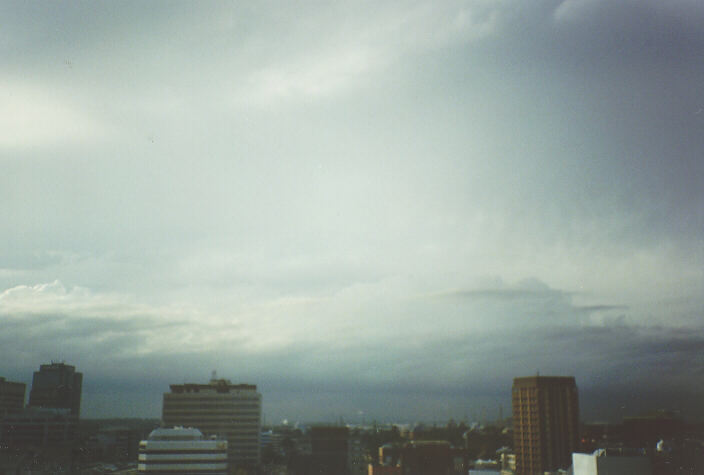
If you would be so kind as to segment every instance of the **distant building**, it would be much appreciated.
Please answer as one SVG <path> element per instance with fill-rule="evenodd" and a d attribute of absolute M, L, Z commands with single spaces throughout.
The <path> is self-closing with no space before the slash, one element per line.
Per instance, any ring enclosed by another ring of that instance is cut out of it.
<path fill-rule="evenodd" d="M 346 427 L 332 426 L 319 426 L 310 428 L 310 438 L 314 470 L 316 474 L 327 475 L 343 475 L 349 473 L 349 429 Z"/>
<path fill-rule="evenodd" d="M 42 364 L 39 371 L 34 372 L 32 386 L 29 397 L 29 406 L 34 407 L 58 409 L 68 409 L 72 416 L 79 418 L 82 386 L 82 373 L 76 371 L 74 366 L 53 362 L 49 364 Z"/>
<path fill-rule="evenodd" d="M 659 440 L 666 439 L 664 440 L 673 439 L 684 435 L 685 426 L 683 421 L 673 413 L 665 411 L 659 411 L 652 414 L 634 417 L 623 418 L 623 439 L 627 447 L 636 448 L 644 448 L 653 450 Z"/>
<path fill-rule="evenodd" d="M 367 475 L 402 475 L 402 470 L 400 466 L 384 466 L 368 464 L 368 470 Z"/>
<path fill-rule="evenodd" d="M 160 428 L 151 432 L 148 439 L 140 442 L 138 460 L 138 474 L 200 474 L 223 475 L 228 474 L 227 455 L 227 442 L 223 440 L 211 439 L 205 439 L 199 430 L 191 428 Z"/>
<path fill-rule="evenodd" d="M 406 475 L 445 475 L 466 474 L 468 470 L 467 452 L 463 449 L 452 447 L 448 441 L 412 441 L 400 446 L 386 445 L 379 447 L 379 462 L 381 467 L 396 467 L 400 469 L 399 474 Z M 375 466 L 373 473 L 385 473 L 382 469 L 377 470 Z"/>
<path fill-rule="evenodd" d="M 26 387 L 25 383 L 7 381 L 4 377 L 0 377 L 0 419 L 2 419 L 6 414 L 20 413 L 24 406 L 25 393 Z"/>
<path fill-rule="evenodd" d="M 82 457 L 84 461 L 123 463 L 131 462 L 137 459 L 137 454 L 140 440 L 145 438 L 145 434 L 141 431 L 129 427 L 125 425 L 108 425 L 92 430 L 85 428 L 81 432 L 82 441 L 81 446 Z"/>
<path fill-rule="evenodd" d="M 352 429 L 350 432 L 348 458 L 348 464 L 350 475 L 366 475 L 367 473 L 368 460 L 367 453 L 363 439 L 364 430 Z"/>
<path fill-rule="evenodd" d="M 651 461 L 649 457 L 633 452 L 624 452 L 623 450 L 609 449 L 600 449 L 591 454 L 572 453 L 572 471 L 573 475 L 651 475 L 653 472 Z"/>
<path fill-rule="evenodd" d="M 215 435 L 228 441 L 228 462 L 231 468 L 250 467 L 256 466 L 260 459 L 259 437 L 261 429 L 261 395 L 257 390 L 256 385 L 244 384 L 235 384 L 223 379 L 213 379 L 207 384 L 175 384 L 170 386 L 171 392 L 163 394 L 163 403 L 162 422 L 165 427 L 183 426 L 197 428 L 207 437 Z"/>
<path fill-rule="evenodd" d="M 27 407 L 6 415 L 0 426 L 0 437 L 4 445 L 20 448 L 39 448 L 43 450 L 58 449 L 69 451 L 77 441 L 78 417 L 79 419 L 82 383 L 82 373 L 76 372 L 74 366 L 53 362 L 49 364 L 42 364 L 39 371 L 34 372 L 32 386 Z M 14 383 L 21 384 L 21 388 L 16 389 L 15 404 L 20 400 L 24 401 L 24 384 Z"/>
<path fill-rule="evenodd" d="M 501 475 L 510 475 L 516 473 L 516 456 L 512 453 L 505 452 L 500 455 L 501 471 L 500 471 Z"/>
<path fill-rule="evenodd" d="M 577 450 L 579 441 L 578 427 L 579 421 L 578 394 L 574 377 L 555 377 L 536 376 L 515 378 L 513 383 L 512 394 L 514 445 L 516 460 L 516 475 L 534 475 L 569 468 L 572 462 L 571 454 Z"/>
<path fill-rule="evenodd" d="M 28 407 L 18 413 L 8 414 L 0 423 L 0 440 L 3 445 L 15 448 L 28 448 L 41 449 L 69 447 L 77 441 L 77 420 L 67 409 L 35 408 Z"/>

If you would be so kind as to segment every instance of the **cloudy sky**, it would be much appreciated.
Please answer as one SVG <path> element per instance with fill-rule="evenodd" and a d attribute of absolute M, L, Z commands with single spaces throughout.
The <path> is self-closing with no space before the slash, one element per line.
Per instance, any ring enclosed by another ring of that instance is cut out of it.
<path fill-rule="evenodd" d="M 161 395 L 170 383 L 205 382 L 214 368 L 223 377 L 260 386 L 267 420 L 446 420 L 509 414 L 512 377 L 533 374 L 576 375 L 584 419 L 604 421 L 654 408 L 680 409 L 686 416 L 704 417 L 699 402 L 704 382 L 704 5 L 696 0 L 536 0 L 459 0 L 440 2 L 160 2 L 77 3 L 2 2 L 0 10 L 0 376 L 27 382 L 41 363 L 62 359 L 84 372 L 83 417 L 160 417 Z"/>

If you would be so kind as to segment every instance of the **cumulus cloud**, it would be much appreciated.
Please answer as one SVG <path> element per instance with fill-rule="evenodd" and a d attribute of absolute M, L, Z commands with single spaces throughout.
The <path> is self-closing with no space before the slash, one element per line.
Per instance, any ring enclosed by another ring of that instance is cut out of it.
<path fill-rule="evenodd" d="M 234 319 L 229 320 L 227 331 L 213 332 L 213 321 L 201 318 L 198 309 L 181 305 L 151 305 L 140 303 L 130 296 L 111 293 L 98 293 L 76 286 L 67 289 L 59 280 L 51 283 L 18 286 L 4 290 L 0 295 L 0 315 L 7 330 L 3 336 L 9 346 L 25 346 L 27 338 L 32 348 L 44 354 L 53 350 L 76 352 L 88 361 L 93 353 L 100 359 L 119 358 L 132 354 L 166 353 L 200 351 L 204 348 L 245 342 L 246 338 L 238 332 L 238 322 Z"/>

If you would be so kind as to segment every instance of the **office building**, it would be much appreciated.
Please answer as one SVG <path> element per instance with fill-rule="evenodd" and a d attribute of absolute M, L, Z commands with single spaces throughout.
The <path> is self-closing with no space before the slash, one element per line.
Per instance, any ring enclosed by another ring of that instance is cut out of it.
<path fill-rule="evenodd" d="M 82 384 L 82 373 L 76 371 L 74 366 L 61 363 L 52 362 L 51 364 L 42 364 L 39 371 L 34 372 L 31 391 L 29 397 L 29 406 L 37 408 L 68 409 L 71 415 L 78 418 L 80 413 L 80 408 Z"/>
<path fill-rule="evenodd" d="M 180 428 L 162 428 L 152 431 L 146 440 L 140 442 L 138 460 L 138 474 L 199 474 L 224 475 L 228 474 L 227 455 L 227 441 L 215 439 L 205 439 L 199 430 L 191 428 Z"/>
<path fill-rule="evenodd" d="M 165 427 L 181 426 L 198 428 L 206 437 L 217 436 L 228 441 L 228 462 L 231 468 L 252 467 L 258 465 L 260 456 L 259 437 L 261 426 L 261 395 L 257 390 L 256 385 L 244 384 L 235 384 L 223 379 L 213 379 L 207 384 L 178 384 L 170 385 L 171 392 L 163 394 L 163 403 L 162 422 Z"/>
<path fill-rule="evenodd" d="M 571 455 L 577 450 L 579 440 L 578 429 L 579 417 L 577 388 L 574 377 L 555 377 L 535 376 L 515 378 L 513 383 L 512 396 L 514 440 L 514 448 L 516 459 L 516 474 L 521 475 L 534 475 L 569 468 L 572 462 Z"/>
<path fill-rule="evenodd" d="M 0 419 L 7 415 L 21 412 L 24 406 L 24 402 L 26 385 L 23 383 L 7 381 L 4 377 L 0 377 Z"/>

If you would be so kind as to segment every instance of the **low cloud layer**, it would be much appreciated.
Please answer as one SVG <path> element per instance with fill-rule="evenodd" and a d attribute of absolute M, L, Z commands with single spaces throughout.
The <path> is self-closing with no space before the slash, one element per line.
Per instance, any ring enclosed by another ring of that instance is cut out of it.
<path fill-rule="evenodd" d="M 213 368 L 221 375 L 258 383 L 265 396 L 269 418 L 313 418 L 337 415 L 353 418 L 360 412 L 379 419 L 417 417 L 416 410 L 435 420 L 510 405 L 509 390 L 513 376 L 529 374 L 574 374 L 588 395 L 619 386 L 626 401 L 632 392 L 657 390 L 664 384 L 679 396 L 702 390 L 699 378 L 704 368 L 700 354 L 704 344 L 704 328 L 638 325 L 627 318 L 628 309 L 614 305 L 576 306 L 571 295 L 534 280 L 513 285 L 501 284 L 498 288 L 440 292 L 408 298 L 388 290 L 375 295 L 370 291 L 350 297 L 342 293 L 322 299 L 288 300 L 258 305 L 218 318 L 194 308 L 137 306 L 131 298 L 66 288 L 60 282 L 8 289 L 0 297 L 3 358 L 18 362 L 10 375 L 26 381 L 39 362 L 65 358 L 85 372 L 84 408 L 87 415 L 158 415 L 161 396 L 172 382 L 205 381 Z M 582 401 L 585 417 L 618 417 L 602 398 Z M 696 407 L 681 407 L 699 418 Z M 633 411 L 648 409 L 634 404 Z M 667 403 L 664 397 L 651 403 Z M 379 398 L 364 397 L 371 392 Z"/>

